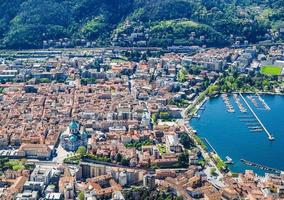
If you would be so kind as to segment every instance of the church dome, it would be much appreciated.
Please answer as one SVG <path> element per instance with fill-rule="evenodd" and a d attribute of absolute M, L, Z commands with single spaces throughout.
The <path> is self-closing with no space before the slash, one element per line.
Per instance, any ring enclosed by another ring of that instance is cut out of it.
<path fill-rule="evenodd" d="M 73 129 L 78 129 L 78 125 L 74 120 L 69 124 L 69 127 L 72 131 L 72 129 L 75 130 Z"/>
<path fill-rule="evenodd" d="M 76 142 L 78 138 L 77 137 L 76 135 L 71 135 L 69 138 L 70 141 L 72 142 Z"/>

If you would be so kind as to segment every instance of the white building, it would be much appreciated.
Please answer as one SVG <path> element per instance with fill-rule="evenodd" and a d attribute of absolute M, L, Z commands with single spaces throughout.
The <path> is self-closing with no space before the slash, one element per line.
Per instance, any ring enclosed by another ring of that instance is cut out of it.
<path fill-rule="evenodd" d="M 166 146 L 169 151 L 174 152 L 180 152 L 182 151 L 182 147 L 180 143 L 179 144 L 179 139 L 177 135 L 166 135 Z"/>

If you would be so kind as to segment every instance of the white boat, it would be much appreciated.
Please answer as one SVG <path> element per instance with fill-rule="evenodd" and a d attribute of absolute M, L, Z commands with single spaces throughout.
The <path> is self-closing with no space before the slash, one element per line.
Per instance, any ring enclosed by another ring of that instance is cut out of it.
<path fill-rule="evenodd" d="M 225 163 L 228 164 L 233 164 L 233 160 L 228 156 L 225 157 L 226 159 Z"/>

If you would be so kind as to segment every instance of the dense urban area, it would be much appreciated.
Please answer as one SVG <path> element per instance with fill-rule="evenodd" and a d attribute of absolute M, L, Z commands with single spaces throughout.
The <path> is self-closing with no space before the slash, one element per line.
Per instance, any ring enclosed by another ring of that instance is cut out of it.
<path fill-rule="evenodd" d="M 221 154 L 218 147 L 213 145 L 191 124 L 192 120 L 201 118 L 200 113 L 211 100 L 221 99 L 223 111 L 227 114 L 236 114 L 236 121 L 242 122 L 252 136 L 262 135 L 268 141 L 262 145 L 272 147 L 279 138 L 267 129 L 257 111 L 269 112 L 271 109 L 263 96 L 284 96 L 284 0 L 276 0 L 134 0 L 1 0 L 0 7 L 0 200 L 188 200 L 284 200 L 284 168 L 251 160 L 239 159 Z M 232 166 L 241 162 L 247 169 L 236 171 Z M 282 162 L 282 156 L 280 151 L 271 160 Z"/>
<path fill-rule="evenodd" d="M 90 48 L 14 51 L 2 51 L 0 55 L 1 59 L 0 72 L 0 107 L 1 111 L 0 152 L 1 161 L 0 199 L 44 199 L 48 200 L 71 199 L 111 199 L 115 200 L 132 199 L 209 199 L 284 199 L 284 173 L 280 171 L 273 172 L 260 176 L 249 170 L 239 174 L 228 169 L 229 160 L 222 160 L 217 153 L 208 150 L 206 144 L 190 126 L 188 120 L 197 116 L 196 112 L 208 98 L 213 98 L 219 94 L 234 93 L 254 93 L 283 94 L 284 45 L 255 45 L 235 48 L 204 48 L 196 46 L 185 47 L 177 46 L 166 49 L 152 48 L 108 48 L 94 49 Z"/>

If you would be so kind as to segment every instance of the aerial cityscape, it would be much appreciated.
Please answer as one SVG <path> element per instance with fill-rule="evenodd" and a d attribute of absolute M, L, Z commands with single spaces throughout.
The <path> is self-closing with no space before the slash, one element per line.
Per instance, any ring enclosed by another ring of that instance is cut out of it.
<path fill-rule="evenodd" d="M 193 0 L 111 0 L 107 1 L 89 0 L 41 0 L 3 0 L 0 5 L 0 199 L 7 200 L 199 200 L 284 200 L 284 117 L 284 4 L 282 0 L 260 2 L 251 0 L 229 1 Z"/>

